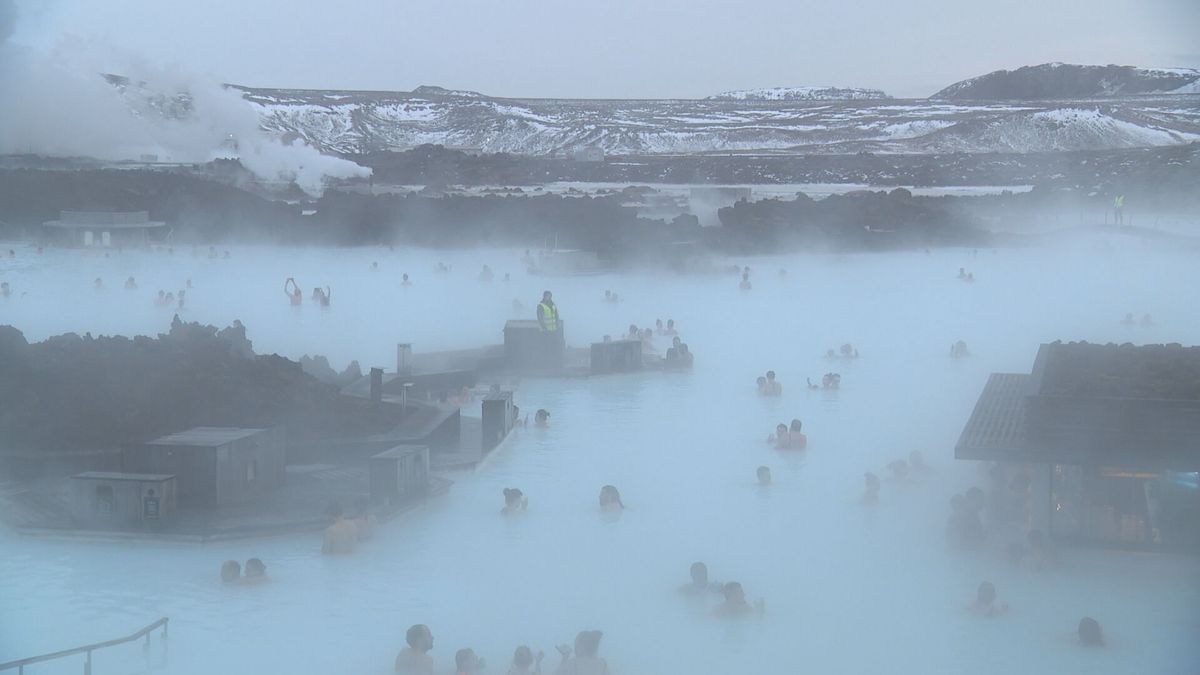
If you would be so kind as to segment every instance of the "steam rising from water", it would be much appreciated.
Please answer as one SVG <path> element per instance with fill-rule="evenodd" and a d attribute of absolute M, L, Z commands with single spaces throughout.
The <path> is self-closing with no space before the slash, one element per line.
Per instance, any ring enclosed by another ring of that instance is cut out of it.
<path fill-rule="evenodd" d="M 387 673 L 410 623 L 432 625 L 437 664 L 448 669 L 457 648 L 470 646 L 489 660 L 488 673 L 503 673 L 516 644 L 547 650 L 547 671 L 558 661 L 552 645 L 591 627 L 606 631 L 601 650 L 618 674 L 782 672 L 1186 672 L 1195 655 L 1196 560 L 1064 547 L 1064 568 L 1041 572 L 1013 567 L 993 553 L 948 552 L 942 536 L 950 495 L 983 482 L 977 465 L 952 459 L 953 444 L 989 372 L 1028 372 L 1038 341 L 1061 339 L 1200 342 L 1200 327 L 1187 294 L 1162 291 L 1200 285 L 1200 269 L 1187 251 L 1154 251 L 1119 240 L 1099 251 L 1091 238 L 1055 250 L 947 251 L 841 256 L 790 256 L 736 261 L 753 266 L 754 290 L 739 293 L 735 276 L 681 277 L 638 274 L 562 279 L 531 278 L 520 271 L 518 251 L 427 252 L 410 250 L 233 248 L 230 260 L 125 251 L 109 258 L 49 249 L 41 260 L 27 247 L 0 266 L 16 295 L 0 305 L 0 322 L 12 322 L 34 340 L 67 330 L 130 334 L 163 332 L 173 311 L 152 306 L 154 292 L 195 281 L 182 318 L 221 325 L 242 318 L 259 353 L 326 353 L 339 370 L 349 359 L 392 368 L 396 341 L 414 341 L 418 352 L 496 343 L 514 297 L 530 312 L 544 287 L 553 289 L 573 345 L 673 317 L 698 358 L 695 371 L 559 380 L 523 380 L 515 395 L 522 410 L 551 409 L 551 428 L 518 430 L 476 473 L 457 473 L 450 493 L 387 525 L 352 557 L 322 558 L 318 534 L 194 545 L 162 543 L 86 543 L 0 537 L 0 661 L 120 635 L 162 614 L 172 617 L 169 672 Z M 726 623 L 710 618 L 711 601 L 690 602 L 675 592 L 693 560 L 708 562 L 713 580 L 742 582 L 751 598 L 765 597 L 768 613 L 760 620 Z M 863 474 L 918 448 L 935 470 L 915 483 L 884 480 L 878 507 L 859 504 Z M 221 560 L 263 557 L 275 581 L 260 588 L 223 588 L 216 577 Z M 284 277 L 333 287 L 333 307 L 290 307 L 280 288 Z M 1011 613 L 993 620 L 969 616 L 963 609 L 982 579 L 993 580 Z M 776 423 L 801 417 L 810 441 L 805 453 L 776 452 L 762 442 Z M 1113 643 L 1103 651 L 1084 651 L 1071 642 L 1074 625 L 1084 614 L 1099 617 Z M 596 513 L 596 494 L 606 482 L 618 486 L 629 509 L 616 520 Z M 504 487 L 520 487 L 530 498 L 528 514 L 511 520 L 498 515 Z M 755 397 L 752 378 L 771 367 L 786 387 L 778 399 Z M 844 376 L 839 392 L 806 391 L 802 380 L 833 369 Z M 853 363 L 825 361 L 823 351 L 852 341 L 863 356 Z M 1155 315 L 1151 329 L 1119 325 L 1129 311 Z M 776 484 L 764 490 L 753 485 L 757 465 L 771 466 Z M 951 360 L 948 345 L 961 337 L 974 356 Z M 497 271 L 490 285 L 475 280 L 484 262 Z M 977 275 L 975 285 L 953 279 L 961 265 Z M 606 288 L 627 299 L 616 306 L 600 301 Z M 432 273 L 439 259 L 454 265 L 450 276 Z M 118 288 L 128 275 L 137 276 L 139 291 Z M 93 278 L 104 277 L 108 290 L 92 291 Z M 400 289 L 404 271 L 415 285 Z"/>
<path fill-rule="evenodd" d="M 237 158 L 260 179 L 269 182 L 292 182 L 311 194 L 320 194 L 326 179 L 369 175 L 370 171 L 347 160 L 325 156 L 299 139 L 289 144 L 261 132 L 257 115 L 235 90 L 227 89 L 214 79 L 174 67 L 163 67 L 105 42 L 68 35 L 59 36 L 56 46 L 47 51 L 9 41 L 18 25 L 14 0 L 0 0 L 0 99 L 5 107 L 0 118 L 0 154 L 28 153 L 55 156 L 85 156 L 108 160 L 137 160 L 149 154 L 164 162 L 203 163 L 218 158 Z M 129 84 L 120 90 L 100 76 L 108 72 L 128 78 Z"/>

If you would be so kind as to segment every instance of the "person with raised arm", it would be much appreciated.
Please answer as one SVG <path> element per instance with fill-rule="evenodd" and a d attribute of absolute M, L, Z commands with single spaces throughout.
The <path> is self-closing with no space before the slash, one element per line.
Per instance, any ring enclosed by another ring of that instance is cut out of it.
<path fill-rule="evenodd" d="M 293 278 L 289 277 L 285 282 L 284 289 L 285 293 L 288 297 L 292 306 L 301 306 L 303 299 L 303 294 L 299 286 Z"/>

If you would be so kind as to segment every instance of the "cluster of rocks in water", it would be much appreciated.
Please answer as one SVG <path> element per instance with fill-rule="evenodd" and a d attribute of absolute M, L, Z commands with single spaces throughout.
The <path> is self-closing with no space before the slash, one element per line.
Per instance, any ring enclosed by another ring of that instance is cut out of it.
<path fill-rule="evenodd" d="M 174 318 L 168 333 L 152 337 L 94 336 L 69 333 L 32 344 L 13 326 L 0 327 L 0 450 L 14 452 L 66 450 L 110 450 L 195 426 L 262 427 L 286 426 L 289 440 L 345 437 L 385 430 L 386 420 L 376 418 L 367 402 L 340 395 L 336 382 L 353 376 L 353 368 L 336 375 L 323 358 L 309 359 L 310 369 L 319 371 L 322 363 L 332 384 L 306 373 L 301 364 L 277 355 L 256 355 L 240 321 L 223 330 Z"/>

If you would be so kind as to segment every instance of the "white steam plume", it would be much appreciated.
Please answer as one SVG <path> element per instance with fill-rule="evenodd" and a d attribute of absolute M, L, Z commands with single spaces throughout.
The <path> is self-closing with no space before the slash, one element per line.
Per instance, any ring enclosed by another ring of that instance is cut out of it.
<path fill-rule="evenodd" d="M 215 80 L 173 68 L 164 68 L 104 43 L 64 35 L 48 53 L 9 42 L 18 18 L 13 0 L 0 0 L 0 101 L 4 101 L 0 122 L 0 154 L 27 153 L 54 156 L 86 156 L 109 160 L 135 160 L 144 155 L 156 155 L 161 162 L 206 162 L 220 157 L 238 158 L 249 171 L 265 181 L 293 181 L 309 194 L 320 194 L 326 179 L 369 175 L 370 171 L 347 160 L 324 155 L 301 140 L 288 144 L 261 131 L 257 114 L 237 93 Z M 105 72 L 127 77 L 127 83 L 119 87 L 102 77 Z"/>

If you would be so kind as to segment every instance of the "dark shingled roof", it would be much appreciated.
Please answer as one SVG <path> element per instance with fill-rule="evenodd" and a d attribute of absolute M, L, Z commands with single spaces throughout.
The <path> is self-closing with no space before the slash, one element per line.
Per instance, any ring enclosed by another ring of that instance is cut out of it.
<path fill-rule="evenodd" d="M 995 373 L 990 376 L 962 433 L 955 449 L 955 456 L 959 459 L 999 459 L 1029 452 L 1025 432 L 1025 397 L 1029 391 L 1032 376 L 1024 374 Z"/>
<path fill-rule="evenodd" d="M 957 459 L 1083 464 L 1191 471 L 1200 470 L 1200 405 L 1196 401 L 1085 396 L 1047 396 L 1039 393 L 1039 373 L 1045 370 L 1036 365 L 1034 375 L 996 373 L 990 376 L 954 449 Z"/>

